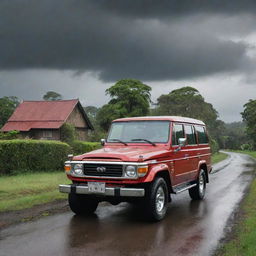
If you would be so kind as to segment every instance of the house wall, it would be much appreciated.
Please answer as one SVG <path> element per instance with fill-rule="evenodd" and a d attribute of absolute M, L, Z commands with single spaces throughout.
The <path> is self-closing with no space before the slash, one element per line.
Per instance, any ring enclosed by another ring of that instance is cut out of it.
<path fill-rule="evenodd" d="M 66 122 L 67 123 L 69 123 L 73 125 L 77 128 L 88 128 L 88 126 L 81 113 L 78 107 L 76 106 L 68 118 Z"/>
<path fill-rule="evenodd" d="M 75 108 L 68 118 L 66 122 L 67 123 L 74 125 L 75 128 L 77 133 L 79 141 L 80 140 L 86 140 L 88 136 L 88 126 L 85 120 L 78 107 L 76 106 Z"/>
<path fill-rule="evenodd" d="M 30 137 L 35 139 L 39 139 L 54 140 L 60 140 L 60 129 L 32 129 L 30 132 Z"/>

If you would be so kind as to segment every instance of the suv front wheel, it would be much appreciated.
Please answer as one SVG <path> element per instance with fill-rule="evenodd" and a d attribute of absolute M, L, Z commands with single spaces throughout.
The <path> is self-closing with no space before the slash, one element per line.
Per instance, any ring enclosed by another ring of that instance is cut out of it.
<path fill-rule="evenodd" d="M 162 177 L 157 177 L 150 185 L 147 190 L 146 193 L 145 208 L 143 209 L 147 212 L 145 212 L 149 219 L 154 221 L 158 221 L 164 218 L 166 214 L 167 209 L 168 197 L 168 192 L 167 185 L 165 181 Z"/>

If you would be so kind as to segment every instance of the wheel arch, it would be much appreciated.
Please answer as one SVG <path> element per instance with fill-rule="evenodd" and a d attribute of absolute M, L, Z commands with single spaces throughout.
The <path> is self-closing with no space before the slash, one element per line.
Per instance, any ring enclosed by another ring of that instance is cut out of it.
<path fill-rule="evenodd" d="M 169 203 L 171 200 L 170 194 L 173 192 L 172 187 L 172 183 L 170 175 L 168 169 L 164 169 L 159 171 L 155 174 L 155 176 L 154 180 L 157 177 L 161 177 L 166 181 L 168 192 L 169 198 L 168 196 Z"/>
<path fill-rule="evenodd" d="M 200 170 L 204 170 L 205 175 L 206 179 L 206 183 L 209 183 L 209 176 L 208 172 L 207 165 L 206 163 L 201 163 L 199 167 L 199 173 L 200 171 Z"/>

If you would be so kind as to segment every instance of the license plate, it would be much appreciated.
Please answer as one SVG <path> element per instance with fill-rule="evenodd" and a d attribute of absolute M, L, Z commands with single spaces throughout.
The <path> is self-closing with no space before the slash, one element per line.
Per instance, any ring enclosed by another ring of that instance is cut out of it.
<path fill-rule="evenodd" d="M 90 193 L 105 193 L 105 183 L 99 182 L 88 182 L 88 189 Z"/>

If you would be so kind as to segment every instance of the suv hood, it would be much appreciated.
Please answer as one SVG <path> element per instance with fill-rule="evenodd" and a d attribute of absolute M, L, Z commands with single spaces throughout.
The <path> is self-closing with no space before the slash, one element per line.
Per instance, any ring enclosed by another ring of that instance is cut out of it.
<path fill-rule="evenodd" d="M 140 160 L 140 156 L 143 156 L 143 161 L 157 158 L 161 157 L 165 157 L 168 153 L 167 149 L 163 148 L 163 146 L 149 146 L 145 147 L 133 146 L 128 146 L 124 147 L 107 147 L 77 156 L 76 156 L 72 159 L 77 161 L 86 160 L 95 160 L 99 159 L 109 161 L 125 161 L 129 162 L 132 161 L 136 162 Z"/>

